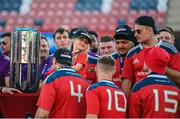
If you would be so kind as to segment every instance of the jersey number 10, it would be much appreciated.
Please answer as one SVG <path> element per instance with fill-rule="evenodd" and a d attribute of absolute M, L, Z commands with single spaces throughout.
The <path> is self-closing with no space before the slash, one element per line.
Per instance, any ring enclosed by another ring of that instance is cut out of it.
<path fill-rule="evenodd" d="M 125 95 L 123 92 L 115 91 L 113 91 L 114 95 L 114 98 L 112 98 L 112 93 L 110 89 L 105 90 L 107 91 L 108 95 L 108 108 L 106 109 L 111 110 L 112 108 L 112 99 L 115 99 L 114 103 L 115 101 L 115 109 L 118 111 L 126 112 L 126 108 L 127 102 Z M 123 107 L 119 107 L 118 103 L 119 105 L 119 101 L 120 101 L 124 102 L 124 106 Z M 124 100 L 125 101 L 119 100 L 118 101 L 118 96 L 122 96 Z"/>

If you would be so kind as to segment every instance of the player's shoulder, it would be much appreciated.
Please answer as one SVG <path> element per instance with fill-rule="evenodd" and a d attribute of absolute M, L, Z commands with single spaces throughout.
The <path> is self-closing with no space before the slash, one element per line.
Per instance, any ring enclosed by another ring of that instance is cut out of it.
<path fill-rule="evenodd" d="M 136 53 L 139 53 L 142 49 L 140 44 L 138 45 L 137 45 L 129 50 L 127 54 L 127 58 L 131 57 L 132 56 Z"/>
<path fill-rule="evenodd" d="M 98 56 L 88 55 L 88 63 L 93 64 L 97 64 L 97 61 L 99 57 L 100 56 L 96 55 Z"/>
<path fill-rule="evenodd" d="M 118 59 L 120 56 L 118 52 L 114 52 L 111 56 L 115 59 Z"/>
<path fill-rule="evenodd" d="M 152 75 L 148 75 L 148 77 L 138 82 L 133 86 L 132 91 L 133 92 L 139 91 L 140 90 L 147 86 L 153 85 L 156 84 L 162 85 L 173 86 L 177 87 L 175 83 L 169 79 L 164 75 L 154 74 L 150 74 Z"/>
<path fill-rule="evenodd" d="M 170 54 L 174 54 L 178 52 L 175 46 L 169 43 L 163 41 L 159 41 L 159 47 L 163 48 L 165 50 Z"/>
<path fill-rule="evenodd" d="M 95 89 L 99 87 L 105 86 L 117 89 L 121 89 L 119 87 L 112 82 L 107 80 L 102 80 L 89 86 L 87 90 L 89 91 Z"/>
<path fill-rule="evenodd" d="M 56 71 L 50 75 L 45 79 L 46 84 L 50 83 L 56 80 L 56 79 L 60 79 L 61 80 L 63 78 L 67 78 L 67 76 L 76 77 L 80 78 L 84 80 L 84 78 L 74 70 L 70 68 L 64 68 L 60 69 Z"/>

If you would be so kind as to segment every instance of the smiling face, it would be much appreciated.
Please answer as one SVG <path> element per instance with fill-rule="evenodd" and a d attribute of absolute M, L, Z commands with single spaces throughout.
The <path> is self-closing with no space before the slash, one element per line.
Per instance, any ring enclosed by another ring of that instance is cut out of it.
<path fill-rule="evenodd" d="M 40 43 L 40 59 L 46 59 L 49 55 L 49 45 L 47 41 L 45 39 L 41 38 Z"/>
<path fill-rule="evenodd" d="M 73 51 L 87 51 L 89 49 L 90 45 L 87 39 L 85 38 L 75 38 L 73 44 Z"/>

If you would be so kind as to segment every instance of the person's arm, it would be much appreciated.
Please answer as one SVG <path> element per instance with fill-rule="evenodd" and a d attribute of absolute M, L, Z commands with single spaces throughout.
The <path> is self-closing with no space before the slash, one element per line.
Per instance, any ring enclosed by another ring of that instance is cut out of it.
<path fill-rule="evenodd" d="M 127 79 L 128 78 L 124 78 L 122 82 L 122 83 L 121 87 L 124 93 L 126 94 L 130 94 L 132 86 L 132 81 Z"/>
<path fill-rule="evenodd" d="M 93 114 L 87 114 L 86 117 L 86 119 L 95 118 L 97 118 L 97 115 Z"/>
<path fill-rule="evenodd" d="M 9 76 L 6 76 L 5 79 L 5 83 L 6 87 L 10 88 Z"/>
<path fill-rule="evenodd" d="M 43 109 L 39 107 L 36 112 L 35 117 L 36 118 L 48 118 L 49 114 L 49 111 Z"/>
<path fill-rule="evenodd" d="M 8 93 L 12 95 L 15 93 L 13 92 L 23 93 L 17 89 L 13 88 L 2 87 L 1 90 L 2 93 Z"/>
<path fill-rule="evenodd" d="M 79 71 L 82 67 L 83 69 L 83 64 L 77 63 L 76 65 L 72 66 L 73 69 L 77 71 Z"/>
<path fill-rule="evenodd" d="M 168 77 L 177 84 L 178 87 L 180 87 L 180 72 L 172 69 L 168 67 L 167 66 L 165 73 L 166 76 Z"/>

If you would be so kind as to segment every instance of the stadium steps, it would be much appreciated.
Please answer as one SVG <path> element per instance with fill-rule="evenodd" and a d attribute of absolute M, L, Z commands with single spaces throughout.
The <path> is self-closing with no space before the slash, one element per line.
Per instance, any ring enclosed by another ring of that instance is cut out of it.
<path fill-rule="evenodd" d="M 167 25 L 171 27 L 176 31 L 180 31 L 180 11 L 179 13 L 180 9 L 180 6 L 179 8 L 180 4 L 179 0 L 169 0 L 169 7 L 167 19 Z"/>

